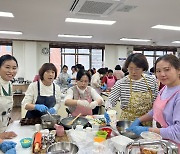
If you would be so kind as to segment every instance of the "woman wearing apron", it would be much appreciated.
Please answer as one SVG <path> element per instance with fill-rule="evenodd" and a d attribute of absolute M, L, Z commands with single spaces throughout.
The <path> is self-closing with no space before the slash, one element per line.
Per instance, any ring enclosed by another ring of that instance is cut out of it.
<path fill-rule="evenodd" d="M 103 101 L 102 97 L 96 92 L 96 90 L 89 86 L 88 85 L 91 79 L 90 75 L 85 71 L 84 70 L 80 70 L 77 74 L 76 79 L 76 83 L 78 84 L 68 89 L 67 94 L 65 98 L 65 105 L 68 106 L 70 111 L 73 116 L 77 116 L 80 112 L 83 116 L 89 115 L 92 115 L 92 108 L 93 110 L 96 106 L 100 106 L 103 102 Z"/>
<path fill-rule="evenodd" d="M 117 80 L 117 79 L 113 74 L 113 70 L 109 69 L 108 71 L 108 75 L 104 77 L 103 78 L 102 83 L 105 83 L 107 85 L 107 89 L 110 90 L 111 90 L 111 89 L 114 85 Z"/>
<path fill-rule="evenodd" d="M 25 96 L 22 102 L 22 103 L 26 110 L 28 110 L 25 117 L 30 119 L 31 118 L 39 118 L 43 115 L 48 111 L 52 114 L 53 114 L 57 113 L 58 109 L 59 109 L 61 100 L 61 96 L 60 87 L 54 83 L 53 82 L 54 80 L 57 76 L 57 70 L 53 63 L 46 63 L 44 64 L 43 64 L 39 71 L 40 79 L 39 81 L 34 82 L 30 84 L 25 94 Z"/>
<path fill-rule="evenodd" d="M 130 74 L 126 76 L 120 80 L 118 80 L 112 89 L 109 97 L 109 101 L 107 101 L 106 108 L 108 108 L 116 105 L 117 100 L 120 98 L 121 104 L 122 113 L 120 119 L 133 120 L 134 120 L 138 117 L 146 113 L 150 110 L 152 109 L 152 104 L 156 97 L 158 92 L 158 86 L 155 78 L 149 75 L 145 74 L 143 74 L 143 72 L 148 70 L 148 63 L 146 58 L 144 55 L 137 53 L 133 54 L 131 54 L 127 59 L 125 63 L 125 68 L 127 68 Z"/>
<path fill-rule="evenodd" d="M 155 69 L 156 75 L 159 81 L 166 86 L 161 89 L 158 96 L 153 105 L 153 109 L 149 112 L 143 116 L 135 120 L 133 124 L 129 129 L 137 134 L 139 134 L 144 131 L 148 131 L 155 132 L 161 135 L 163 139 L 167 139 L 177 143 L 180 154 L 180 113 L 179 115 L 180 109 L 180 59 L 172 55 L 166 55 L 159 58 L 158 59 L 155 64 Z M 160 124 L 161 128 L 144 127 L 138 126 L 141 122 L 148 121 L 152 121 L 153 119 Z"/>
<path fill-rule="evenodd" d="M 18 66 L 17 60 L 13 56 L 9 55 L 4 55 L 0 57 L 0 139 L 0 148 L 4 153 L 11 150 L 11 153 L 13 154 L 16 152 L 14 148 L 16 144 L 16 143 L 9 141 L 4 141 L 1 139 L 10 139 L 16 136 L 18 136 L 13 132 L 4 132 L 6 129 L 11 118 L 10 117 L 10 113 L 12 109 L 13 105 L 13 104 L 12 86 L 10 80 L 12 80 L 15 76 L 17 72 Z"/>

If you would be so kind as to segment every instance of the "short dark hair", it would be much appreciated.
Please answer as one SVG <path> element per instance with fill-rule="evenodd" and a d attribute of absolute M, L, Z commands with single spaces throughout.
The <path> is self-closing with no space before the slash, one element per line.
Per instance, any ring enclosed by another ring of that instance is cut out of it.
<path fill-rule="evenodd" d="M 68 66 L 67 65 L 63 65 L 62 69 L 67 68 L 68 70 Z"/>
<path fill-rule="evenodd" d="M 109 69 L 108 72 L 109 73 L 113 73 L 113 70 Z"/>
<path fill-rule="evenodd" d="M 105 75 L 106 73 L 106 69 L 104 68 L 100 68 L 100 70 L 99 68 L 97 72 L 100 74 L 101 74 Z"/>
<path fill-rule="evenodd" d="M 115 70 L 121 70 L 121 66 L 120 65 L 116 65 L 115 68 Z"/>
<path fill-rule="evenodd" d="M 55 79 L 57 76 L 57 70 L 56 66 L 52 63 L 44 63 L 39 70 L 39 75 L 41 80 L 42 80 L 45 78 L 43 77 L 45 72 L 48 70 L 53 70 L 55 73 Z"/>
<path fill-rule="evenodd" d="M 125 64 L 124 67 L 127 68 L 128 68 L 128 67 L 131 62 L 135 64 L 138 68 L 142 68 L 144 70 L 142 71 L 147 71 L 149 67 L 146 57 L 144 55 L 140 53 L 136 53 L 129 55 L 126 61 L 125 60 Z"/>
<path fill-rule="evenodd" d="M 161 61 L 162 60 L 170 63 L 176 70 L 180 70 L 180 59 L 175 56 L 171 54 L 167 54 L 167 55 L 162 56 L 157 59 L 155 63 L 155 70 L 156 72 L 156 67 L 157 63 Z"/>
<path fill-rule="evenodd" d="M 77 81 L 80 81 L 82 77 L 82 76 L 86 75 L 88 78 L 90 83 L 91 79 L 91 77 L 89 73 L 86 71 L 81 69 L 81 70 L 78 71 L 76 78 Z"/>
<path fill-rule="evenodd" d="M 18 63 L 15 57 L 8 54 L 4 55 L 3 54 L 0 58 L 0 68 L 4 63 L 4 62 L 9 60 L 13 60 L 17 63 L 16 64 L 18 68 Z"/>

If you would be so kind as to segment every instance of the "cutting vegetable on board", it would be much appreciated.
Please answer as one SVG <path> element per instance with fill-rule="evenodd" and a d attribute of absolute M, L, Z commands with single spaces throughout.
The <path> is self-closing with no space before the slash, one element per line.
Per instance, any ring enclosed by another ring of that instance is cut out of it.
<path fill-rule="evenodd" d="M 74 86 L 68 89 L 67 94 L 65 98 L 65 105 L 68 106 L 70 111 L 73 116 L 77 116 L 81 112 L 82 116 L 91 115 L 92 115 L 92 109 L 93 109 L 97 106 L 98 106 L 102 105 L 103 101 L 103 99 L 96 91 L 96 90 L 89 86 L 87 85 L 90 83 L 91 79 L 90 75 L 85 71 L 84 70 L 80 70 L 77 74 L 76 79 L 77 85 Z"/>

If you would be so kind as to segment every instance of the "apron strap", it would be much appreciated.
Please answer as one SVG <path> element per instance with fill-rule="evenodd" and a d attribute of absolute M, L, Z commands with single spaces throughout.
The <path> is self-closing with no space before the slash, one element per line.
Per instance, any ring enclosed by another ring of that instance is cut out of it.
<path fill-rule="evenodd" d="M 38 96 L 40 96 L 40 83 L 41 82 L 37 81 L 38 92 Z"/>
<path fill-rule="evenodd" d="M 55 84 L 53 82 L 53 96 L 55 96 Z"/>
<path fill-rule="evenodd" d="M 144 79 L 146 84 L 151 96 L 151 100 L 153 100 L 152 91 L 148 84 L 148 83 L 145 77 L 142 75 L 143 79 Z M 129 76 L 130 80 L 130 95 L 132 94 L 132 80 Z M 131 97 L 132 96 L 130 96 L 130 97 Z"/>
<path fill-rule="evenodd" d="M 2 85 L 2 89 L 4 96 L 11 96 L 11 87 L 9 82 L 9 86 L 8 93 L 6 91 Z"/>

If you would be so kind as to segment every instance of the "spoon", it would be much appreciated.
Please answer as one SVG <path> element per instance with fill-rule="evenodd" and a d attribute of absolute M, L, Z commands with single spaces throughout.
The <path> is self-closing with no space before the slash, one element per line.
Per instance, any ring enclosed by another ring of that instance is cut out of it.
<path fill-rule="evenodd" d="M 47 113 L 53 121 L 57 121 L 56 120 L 49 112 L 48 110 Z"/>
<path fill-rule="evenodd" d="M 79 115 L 78 115 L 72 120 L 67 123 L 67 125 L 72 125 L 75 120 L 82 115 L 81 114 L 80 112 Z"/>

